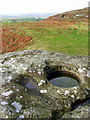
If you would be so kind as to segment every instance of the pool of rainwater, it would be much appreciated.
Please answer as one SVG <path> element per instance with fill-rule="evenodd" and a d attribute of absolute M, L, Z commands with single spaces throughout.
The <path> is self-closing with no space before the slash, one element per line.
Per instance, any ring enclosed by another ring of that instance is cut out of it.
<path fill-rule="evenodd" d="M 79 86 L 80 85 L 79 78 L 78 76 L 77 76 L 73 73 L 65 71 L 54 71 L 53 73 L 49 74 L 47 78 L 51 84 L 55 85 L 56 86 L 66 88 L 70 87 Z"/>

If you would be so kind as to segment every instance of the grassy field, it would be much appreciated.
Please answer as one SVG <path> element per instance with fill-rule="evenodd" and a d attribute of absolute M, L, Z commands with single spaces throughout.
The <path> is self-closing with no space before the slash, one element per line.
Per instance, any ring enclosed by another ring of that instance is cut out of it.
<path fill-rule="evenodd" d="M 69 54 L 78 55 L 88 55 L 88 23 L 85 21 L 59 21 L 46 20 L 42 21 L 37 21 L 25 22 L 7 23 L 3 23 L 3 27 L 2 42 L 3 46 L 2 47 L 2 53 L 4 53 L 21 50 L 27 49 L 40 50 L 44 50 L 57 52 Z"/>

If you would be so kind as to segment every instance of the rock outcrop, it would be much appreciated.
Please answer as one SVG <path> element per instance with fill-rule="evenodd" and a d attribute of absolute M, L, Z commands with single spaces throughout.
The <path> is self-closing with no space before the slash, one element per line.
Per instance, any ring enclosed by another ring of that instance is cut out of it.
<path fill-rule="evenodd" d="M 47 118 L 54 119 L 61 118 L 65 113 L 70 111 L 74 103 L 79 100 L 89 99 L 90 97 L 88 85 L 88 81 L 90 77 L 90 73 L 88 65 L 88 56 L 72 56 L 65 54 L 50 52 L 38 50 L 25 50 L 23 51 L 13 52 L 1 55 L 0 56 L 0 108 L 0 118 Z M 79 80 L 80 85 L 78 86 L 67 88 L 63 88 L 52 85 L 47 78 L 50 72 L 55 71 L 68 71 L 75 74 L 76 75 L 80 78 L 80 82 Z"/>

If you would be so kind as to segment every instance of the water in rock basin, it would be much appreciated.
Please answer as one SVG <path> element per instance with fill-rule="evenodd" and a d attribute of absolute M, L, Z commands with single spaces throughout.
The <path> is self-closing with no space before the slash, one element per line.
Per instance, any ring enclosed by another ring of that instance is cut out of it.
<path fill-rule="evenodd" d="M 68 74 L 65 73 L 65 75 L 63 74 L 59 77 L 58 77 L 51 79 L 50 78 L 50 83 L 56 86 L 65 88 L 70 87 L 79 86 L 79 83 L 77 77 L 76 79 L 74 75 L 74 77 L 69 75 L 68 77 Z"/>

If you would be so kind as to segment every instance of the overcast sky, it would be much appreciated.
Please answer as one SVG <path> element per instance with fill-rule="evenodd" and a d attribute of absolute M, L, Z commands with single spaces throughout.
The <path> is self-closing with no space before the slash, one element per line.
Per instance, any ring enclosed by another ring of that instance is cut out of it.
<path fill-rule="evenodd" d="M 7 14 L 14 15 L 21 14 L 36 13 L 59 13 L 72 10 L 81 9 L 89 6 L 88 5 L 89 0 L 0 0 L 0 15 L 9 15 Z"/>

